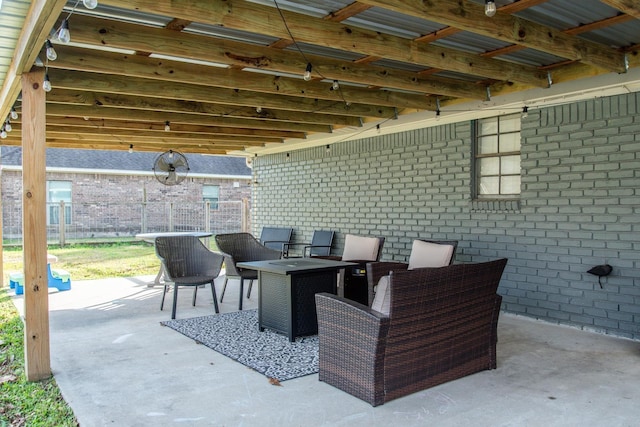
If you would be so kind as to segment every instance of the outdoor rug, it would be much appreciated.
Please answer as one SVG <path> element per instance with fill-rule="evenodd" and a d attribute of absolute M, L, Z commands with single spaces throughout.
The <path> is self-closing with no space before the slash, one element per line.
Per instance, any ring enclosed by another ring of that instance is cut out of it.
<path fill-rule="evenodd" d="M 297 337 L 295 342 L 291 343 L 288 338 L 284 335 L 273 332 L 267 329 L 263 332 L 258 331 L 258 321 L 257 310 L 245 310 L 237 312 L 219 314 L 179 320 L 161 321 L 161 325 L 169 327 L 196 341 L 271 378 L 282 381 L 313 374 L 318 372 L 318 336 Z"/>

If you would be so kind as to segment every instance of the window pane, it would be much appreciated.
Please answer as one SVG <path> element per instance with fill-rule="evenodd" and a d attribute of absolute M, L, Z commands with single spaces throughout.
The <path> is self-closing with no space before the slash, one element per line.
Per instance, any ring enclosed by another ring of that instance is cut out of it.
<path fill-rule="evenodd" d="M 499 142 L 500 147 L 499 152 L 503 153 L 508 152 L 520 151 L 521 140 L 520 133 L 510 133 L 506 134 L 501 134 L 500 137 L 500 144 Z"/>
<path fill-rule="evenodd" d="M 514 156 L 505 156 L 501 158 L 501 164 L 500 173 L 505 175 L 520 174 L 521 170 L 520 169 L 520 156 Z"/>
<path fill-rule="evenodd" d="M 480 179 L 479 192 L 482 196 L 483 195 L 499 194 L 499 177 L 483 177 Z"/>
<path fill-rule="evenodd" d="M 509 132 L 519 132 L 521 127 L 521 114 L 516 114 L 514 115 L 504 116 L 500 118 L 500 133 Z"/>
<path fill-rule="evenodd" d="M 58 202 L 63 201 L 66 203 L 71 203 L 71 181 L 48 181 L 47 184 L 48 189 L 47 194 L 47 202 Z"/>
<path fill-rule="evenodd" d="M 215 199 L 217 200 L 219 196 L 219 186 L 205 185 L 203 187 L 203 197 L 205 200 L 208 199 Z"/>
<path fill-rule="evenodd" d="M 520 176 L 507 176 L 501 178 L 501 194 L 520 194 Z"/>
<path fill-rule="evenodd" d="M 52 225 L 58 225 L 59 223 L 59 206 L 50 206 L 49 209 L 49 224 Z"/>
<path fill-rule="evenodd" d="M 479 170 L 481 176 L 494 175 L 498 175 L 499 173 L 500 163 L 499 158 L 495 157 L 490 158 L 485 158 L 479 159 Z"/>
<path fill-rule="evenodd" d="M 493 135 L 495 136 L 483 137 L 479 139 L 478 148 L 478 154 L 498 153 L 498 139 L 497 135 Z"/>
<path fill-rule="evenodd" d="M 480 126 L 479 127 L 479 134 L 482 135 L 493 134 L 497 134 L 498 130 L 498 123 L 497 118 L 490 118 L 486 119 L 481 119 L 479 122 Z"/>

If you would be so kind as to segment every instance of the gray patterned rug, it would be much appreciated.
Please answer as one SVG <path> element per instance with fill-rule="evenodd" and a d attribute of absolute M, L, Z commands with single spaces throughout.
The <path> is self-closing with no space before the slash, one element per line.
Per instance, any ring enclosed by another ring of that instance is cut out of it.
<path fill-rule="evenodd" d="M 164 321 L 160 324 L 169 327 L 196 341 L 271 378 L 282 381 L 316 373 L 318 372 L 318 335 L 296 338 L 295 342 L 291 343 L 286 336 L 267 330 L 261 333 L 258 329 L 257 310 L 245 310 L 237 312 L 219 314 L 193 318 Z"/>

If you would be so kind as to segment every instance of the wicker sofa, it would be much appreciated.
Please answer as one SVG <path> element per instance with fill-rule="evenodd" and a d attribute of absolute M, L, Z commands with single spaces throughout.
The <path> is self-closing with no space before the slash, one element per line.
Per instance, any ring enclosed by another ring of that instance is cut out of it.
<path fill-rule="evenodd" d="M 497 324 L 502 297 L 496 293 L 507 259 L 499 260 L 473 264 L 457 264 L 444 267 L 391 272 L 389 284 L 391 294 L 389 315 L 385 315 L 359 303 L 326 293 L 316 295 L 319 343 L 319 379 L 376 406 L 403 396 L 480 371 L 496 368 Z"/>

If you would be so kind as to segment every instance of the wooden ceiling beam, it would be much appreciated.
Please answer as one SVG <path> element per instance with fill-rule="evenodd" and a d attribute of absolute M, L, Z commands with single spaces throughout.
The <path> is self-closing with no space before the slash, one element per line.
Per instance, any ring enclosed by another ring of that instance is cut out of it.
<path fill-rule="evenodd" d="M 66 127 L 74 129 L 78 132 L 92 131 L 90 129 L 120 130 L 125 133 L 131 131 L 146 131 L 159 133 L 164 131 L 165 123 L 155 122 L 132 121 L 71 117 L 49 116 L 47 119 L 47 129 L 54 129 L 57 127 Z M 186 133 L 208 135 L 218 135 L 241 136 L 249 138 L 256 138 L 305 139 L 307 135 L 303 132 L 298 132 L 275 130 L 264 130 L 224 127 L 225 126 L 208 126 L 173 123 L 171 126 L 172 131 Z M 20 124 L 20 119 L 12 122 L 14 124 Z"/>
<path fill-rule="evenodd" d="M 207 145 L 197 146 L 190 146 L 185 144 L 143 143 L 134 146 L 134 151 L 139 152 L 163 152 L 169 149 L 186 153 L 190 153 L 216 155 L 224 155 L 231 151 L 243 150 L 242 146 Z M 104 150 L 112 150 L 125 151 L 129 149 L 130 143 L 123 141 L 100 141 L 82 142 L 70 140 L 58 139 L 47 140 L 47 148 L 77 149 Z M 20 139 L 9 137 L 3 140 L 3 145 L 16 146 L 20 146 Z"/>
<path fill-rule="evenodd" d="M 170 131 L 166 137 L 153 137 L 134 135 L 118 135 L 106 133 L 102 134 L 90 133 L 74 134 L 66 132 L 47 132 L 47 139 L 53 141 L 59 140 L 78 141 L 105 141 L 116 140 L 130 144 L 136 145 L 148 143 L 165 144 L 180 144 L 184 146 L 223 145 L 227 148 L 255 146 L 259 147 L 263 146 L 267 143 L 282 143 L 282 140 L 270 139 L 259 141 L 238 137 L 239 138 L 229 137 L 196 139 L 175 135 Z"/>
<path fill-rule="evenodd" d="M 49 104 L 47 108 L 47 115 L 56 116 L 90 118 L 98 119 L 102 118 L 116 120 L 129 120 L 146 122 L 153 121 L 160 123 L 170 122 L 197 125 L 235 127 L 253 129 L 280 130 L 290 130 L 304 132 L 317 132 L 330 133 L 333 127 L 327 125 L 273 121 L 241 119 L 222 117 L 207 116 L 192 114 L 166 113 L 161 112 L 138 110 L 140 111 L 114 108 L 104 108 L 97 106 L 82 106 L 59 104 Z"/>
<path fill-rule="evenodd" d="M 352 103 L 347 107 L 343 101 L 330 101 L 307 98 L 294 97 L 241 90 L 203 86 L 177 82 L 171 82 L 133 77 L 51 69 L 49 73 L 51 81 L 55 83 L 56 89 L 63 89 L 89 91 L 137 96 L 151 96 L 166 99 L 212 103 L 236 108 L 240 106 L 270 108 L 281 110 L 340 115 L 358 117 L 388 118 L 395 116 L 395 108 L 370 104 Z"/>
<path fill-rule="evenodd" d="M 360 126 L 362 122 L 360 118 L 343 115 L 328 115 L 319 113 L 311 114 L 303 112 L 276 110 L 262 108 L 258 114 L 257 109 L 241 106 L 232 106 L 198 102 L 159 98 L 146 96 L 123 95 L 108 93 L 58 89 L 47 95 L 47 104 L 57 103 L 62 104 L 91 106 L 96 105 L 106 108 L 122 108 L 134 110 L 152 110 L 158 112 L 199 114 L 205 116 L 228 117 L 262 120 L 287 121 L 302 123 L 308 123 L 347 126 Z"/>
<path fill-rule="evenodd" d="M 80 133 L 77 127 L 71 126 L 52 126 L 47 124 L 47 137 L 54 138 L 63 138 L 77 140 L 103 139 L 108 138 L 125 139 L 128 141 L 161 141 L 170 140 L 183 141 L 185 143 L 192 141 L 197 144 L 201 144 L 208 141 L 212 142 L 243 143 L 247 145 L 262 145 L 266 143 L 282 143 L 284 138 L 270 137 L 259 137 L 244 135 L 228 135 L 179 132 L 173 129 L 169 132 L 145 131 L 141 130 L 121 129 L 111 129 L 99 128 L 85 129 Z M 21 127 L 18 123 L 11 132 L 20 135 L 21 131 Z"/>
<path fill-rule="evenodd" d="M 360 84 L 448 96 L 483 99 L 484 93 L 480 88 L 463 84 L 452 79 L 427 79 L 418 74 L 386 67 L 366 65 L 359 65 L 357 61 L 345 61 L 310 55 L 301 56 L 298 52 L 284 51 L 278 48 L 266 47 L 224 39 L 216 39 L 196 34 L 181 33 L 179 38 L 171 31 L 165 29 L 139 26 L 133 24 L 85 16 L 75 16 L 74 23 L 74 41 L 103 47 L 105 46 L 124 49 L 149 51 L 159 54 L 206 61 L 233 66 L 254 68 L 301 75 L 309 61 L 321 70 L 323 76 L 329 79 Z"/>
<path fill-rule="evenodd" d="M 457 50 L 431 45 L 427 45 L 403 38 L 340 23 L 336 23 L 287 11 L 281 11 L 288 26 L 285 26 L 279 13 L 275 8 L 238 0 L 216 0 L 195 3 L 187 0 L 131 0 L 106 0 L 102 3 L 127 9 L 134 9 L 146 12 L 178 17 L 214 25 L 248 31 L 280 38 L 290 38 L 289 31 L 294 34 L 297 41 L 358 53 L 367 56 L 378 56 L 383 58 L 489 78 L 500 76 L 505 80 L 522 82 L 541 87 L 547 87 L 546 75 L 533 67 L 493 59 Z"/>
<path fill-rule="evenodd" d="M 484 13 L 484 6 L 467 1 L 451 0 L 431 0 L 427 2 L 414 0 L 360 0 L 364 3 L 417 17 L 425 18 L 474 33 L 516 44 L 522 45 L 526 47 L 612 71 L 621 72 L 626 72 L 624 55 L 620 52 L 603 45 L 567 35 L 560 31 L 531 21 L 527 21 L 509 14 L 498 12 L 494 17 L 487 17 Z"/>
<path fill-rule="evenodd" d="M 637 19 L 640 19 L 640 5 L 637 0 L 600 0 L 601 2 L 625 13 L 632 16 Z"/>
<path fill-rule="evenodd" d="M 436 108 L 427 96 L 386 90 L 372 90 L 345 85 L 338 91 L 330 90 L 331 83 L 305 81 L 301 79 L 225 69 L 196 64 L 117 53 L 93 50 L 67 46 L 58 46 L 58 60 L 49 63 L 49 69 L 73 70 L 142 78 L 162 81 L 220 87 L 231 89 L 241 88 L 252 91 L 306 98 L 321 99 L 344 103 L 349 102 L 368 103 L 390 107 L 428 109 Z"/>

